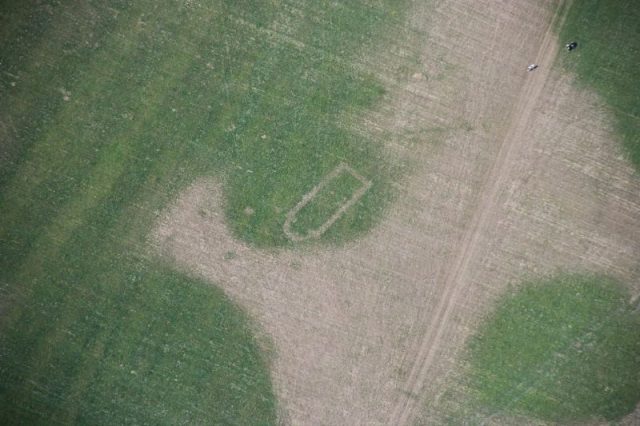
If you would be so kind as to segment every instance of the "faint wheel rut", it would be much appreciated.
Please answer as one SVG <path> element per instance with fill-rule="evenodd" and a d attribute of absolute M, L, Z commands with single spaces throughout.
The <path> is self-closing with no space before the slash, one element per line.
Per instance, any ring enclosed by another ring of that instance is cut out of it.
<path fill-rule="evenodd" d="M 478 204 L 460 242 L 454 258 L 445 276 L 444 292 L 436 307 L 430 324 L 419 345 L 418 353 L 400 397 L 388 421 L 390 425 L 405 425 L 413 418 L 420 399 L 408 397 L 405 395 L 419 395 L 425 381 L 431 369 L 453 309 L 465 288 L 469 264 L 478 247 L 478 243 L 483 230 L 494 212 L 497 197 L 508 176 L 509 166 L 521 150 L 527 124 L 530 120 L 538 99 L 543 89 L 558 50 L 558 44 L 553 30 L 561 26 L 570 2 L 560 1 L 557 6 L 555 13 L 545 33 L 535 63 L 540 66 L 529 75 L 516 104 L 507 132 L 501 143 L 497 157 L 484 182 L 479 198 Z"/>

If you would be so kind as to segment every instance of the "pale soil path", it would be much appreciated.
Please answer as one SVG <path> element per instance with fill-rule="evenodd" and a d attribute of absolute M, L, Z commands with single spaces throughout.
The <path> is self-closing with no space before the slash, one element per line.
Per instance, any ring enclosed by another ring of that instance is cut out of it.
<path fill-rule="evenodd" d="M 479 249 L 478 244 L 482 232 L 490 217 L 494 216 L 498 192 L 505 184 L 510 176 L 510 165 L 521 153 L 522 144 L 526 142 L 525 132 L 539 98 L 558 52 L 558 42 L 554 30 L 556 24 L 561 25 L 565 17 L 559 15 L 564 2 L 559 2 L 556 13 L 547 28 L 534 62 L 540 66 L 530 76 L 523 87 L 513 113 L 508 131 L 501 144 L 496 159 L 480 192 L 480 201 L 474 213 L 444 280 L 444 293 L 440 300 L 420 346 L 419 352 L 404 388 L 411 394 L 418 394 L 430 372 L 431 365 L 449 321 L 453 308 L 466 286 L 470 284 L 468 278 L 470 261 L 475 251 Z M 418 402 L 415 398 L 404 397 L 398 402 L 389 420 L 389 425 L 405 425 L 413 418 L 415 407 Z"/>

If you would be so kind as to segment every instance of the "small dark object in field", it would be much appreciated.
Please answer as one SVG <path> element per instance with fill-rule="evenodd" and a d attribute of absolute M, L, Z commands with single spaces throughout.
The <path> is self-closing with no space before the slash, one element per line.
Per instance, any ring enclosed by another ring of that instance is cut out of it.
<path fill-rule="evenodd" d="M 573 49 L 577 48 L 578 45 L 577 42 L 572 42 L 568 43 L 564 46 L 566 47 L 568 51 L 572 51 Z"/>

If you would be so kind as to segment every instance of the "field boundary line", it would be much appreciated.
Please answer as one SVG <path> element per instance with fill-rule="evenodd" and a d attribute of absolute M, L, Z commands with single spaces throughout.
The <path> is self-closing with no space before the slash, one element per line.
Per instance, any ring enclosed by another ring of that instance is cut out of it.
<path fill-rule="evenodd" d="M 456 302 L 465 287 L 465 276 L 483 230 L 495 206 L 498 194 L 505 180 L 511 162 L 522 143 L 527 123 L 541 93 L 558 51 L 554 29 L 562 25 L 570 3 L 561 0 L 558 5 L 543 37 L 535 62 L 541 65 L 526 81 L 514 109 L 514 114 L 508 129 L 500 145 L 498 154 L 480 192 L 479 202 L 461 240 L 450 268 L 445 272 L 444 291 L 436 307 L 430 324 L 419 345 L 419 349 L 405 385 L 400 389 L 419 396 L 425 380 L 432 366 L 438 348 L 443 338 L 443 334 Z M 419 401 L 400 395 L 387 424 L 394 426 L 408 424 L 414 413 Z"/>

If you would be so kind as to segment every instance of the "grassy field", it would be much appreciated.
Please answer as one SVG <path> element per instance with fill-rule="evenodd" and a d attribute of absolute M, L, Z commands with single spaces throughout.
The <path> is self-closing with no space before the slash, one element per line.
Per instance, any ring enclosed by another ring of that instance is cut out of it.
<path fill-rule="evenodd" d="M 399 20 L 406 2 L 390 1 L 344 3 L 309 1 L 251 1 L 178 2 L 164 1 L 20 2 L 2 1 L 0 9 L 0 144 L 0 295 L 0 419 L 5 422 L 48 423 L 53 422 L 171 424 L 181 423 L 268 424 L 275 422 L 275 405 L 266 359 L 251 333 L 252 327 L 242 313 L 212 286 L 168 270 L 148 255 L 147 236 L 161 209 L 198 176 L 214 174 L 225 182 L 228 221 L 238 237 L 260 246 L 288 245 L 282 229 L 286 212 L 342 161 L 372 181 L 372 188 L 324 235 L 325 240 L 337 242 L 369 230 L 385 206 L 393 165 L 381 161 L 377 143 L 347 130 L 358 113 L 375 105 L 384 92 L 381 84 L 352 66 L 352 59 L 373 44 L 374 36 Z M 343 178 L 325 195 L 305 210 L 297 227 L 316 226 L 348 193 L 354 182 Z"/>
<path fill-rule="evenodd" d="M 579 47 L 563 60 L 563 64 L 567 69 L 575 72 L 583 84 L 594 89 L 606 101 L 614 115 L 619 133 L 626 152 L 636 169 L 640 171 L 640 86 L 638 82 L 638 65 L 640 58 L 640 3 L 633 0 L 610 1 L 604 0 L 574 0 L 568 12 L 566 20 L 560 31 L 562 41 L 578 41 Z"/>
<path fill-rule="evenodd" d="M 640 398 L 640 313 L 629 305 L 629 294 L 617 283 L 604 277 L 594 276 L 565 275 L 538 282 L 525 283 L 502 300 L 495 311 L 486 320 L 470 345 L 470 377 L 468 385 L 471 390 L 474 411 L 495 415 L 524 415 L 549 421 L 572 422 L 594 419 L 616 420 L 633 411 Z"/>

